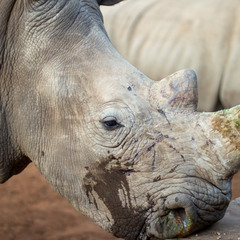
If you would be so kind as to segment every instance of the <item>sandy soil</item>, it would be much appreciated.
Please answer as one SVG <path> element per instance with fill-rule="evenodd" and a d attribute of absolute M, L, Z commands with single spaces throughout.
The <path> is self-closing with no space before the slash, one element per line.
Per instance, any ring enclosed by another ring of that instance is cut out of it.
<path fill-rule="evenodd" d="M 93 223 L 87 218 L 78 213 L 67 201 L 60 196 L 50 187 L 39 173 L 32 163 L 20 174 L 12 178 L 4 184 L 0 186 L 0 240 L 117 240 L 112 236 L 104 231 Z M 202 240 L 221 239 L 236 240 L 240 239 L 240 204 L 235 204 L 230 207 L 224 219 L 219 222 L 210 228 L 189 238 Z M 240 196 L 240 173 L 233 181 L 233 198 Z"/>

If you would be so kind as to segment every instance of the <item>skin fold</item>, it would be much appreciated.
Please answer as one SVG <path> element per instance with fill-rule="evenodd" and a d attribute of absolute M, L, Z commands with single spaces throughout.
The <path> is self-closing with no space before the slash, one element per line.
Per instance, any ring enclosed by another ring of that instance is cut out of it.
<path fill-rule="evenodd" d="M 113 5 L 119 1 L 74 0 L 34 1 L 14 1 L 0 0 L 0 40 L 1 66 L 0 70 L 1 92 L 1 136 L 0 183 L 4 182 L 13 175 L 19 173 L 31 160 L 41 173 L 57 192 L 66 198 L 76 209 L 89 217 L 99 225 L 116 236 L 126 239 L 159 239 L 186 236 L 215 222 L 223 217 L 231 197 L 231 178 L 240 166 L 239 127 L 240 107 L 214 113 L 197 113 L 197 79 L 193 70 L 182 70 L 158 82 L 151 80 L 122 58 L 112 45 L 105 31 L 99 4 Z"/>

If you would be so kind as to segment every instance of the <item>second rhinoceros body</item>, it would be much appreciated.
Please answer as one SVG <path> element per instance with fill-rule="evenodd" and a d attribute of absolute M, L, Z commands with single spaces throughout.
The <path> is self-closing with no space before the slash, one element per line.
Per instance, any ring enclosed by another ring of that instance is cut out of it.
<path fill-rule="evenodd" d="M 159 239 L 186 236 L 215 222 L 222 218 L 231 198 L 231 178 L 240 166 L 239 121 L 240 107 L 214 113 L 196 113 L 197 101 L 197 82 L 195 73 L 191 70 L 182 70 L 158 82 L 149 79 L 121 57 L 111 44 L 104 28 L 99 4 L 113 4 L 119 1 L 109 0 L 44 0 L 40 1 L 28 0 L 0 0 L 0 7 L 0 108 L 0 129 L 0 183 L 4 182 L 13 175 L 19 173 L 31 160 L 55 190 L 67 199 L 75 208 L 89 217 L 102 227 L 117 236 L 128 240 L 139 239 Z"/>
<path fill-rule="evenodd" d="M 195 70 L 197 74 L 199 82 L 199 104 L 198 109 L 202 111 L 211 111 L 215 110 L 219 98 L 224 107 L 231 107 L 240 103 L 240 0 L 200 0 L 128 0 L 111 9 L 103 8 L 104 21 L 108 33 L 113 44 L 122 55 L 149 77 L 155 80 L 159 80 L 171 73 L 183 68 L 191 68 Z"/>

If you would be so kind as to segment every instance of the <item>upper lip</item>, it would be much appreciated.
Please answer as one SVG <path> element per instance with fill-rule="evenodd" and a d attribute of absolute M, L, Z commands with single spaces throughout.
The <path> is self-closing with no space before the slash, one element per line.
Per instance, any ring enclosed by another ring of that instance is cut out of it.
<path fill-rule="evenodd" d="M 230 191 L 224 191 L 224 182 L 222 187 L 217 184 L 217 186 L 209 181 L 205 179 L 199 178 L 195 176 L 194 178 L 198 179 L 202 182 L 201 186 L 203 189 L 198 192 L 189 190 L 189 193 L 184 192 L 179 189 L 179 193 L 173 193 L 165 197 L 164 206 L 160 209 L 166 209 L 160 212 L 155 211 L 151 211 L 147 218 L 147 223 L 144 227 L 148 227 L 152 224 L 153 229 L 158 221 L 155 219 L 163 219 L 162 226 L 160 221 L 160 232 L 155 234 L 148 234 L 147 231 L 149 230 L 142 230 L 137 239 L 151 240 L 160 239 L 168 236 L 162 236 L 161 230 L 161 226 L 163 227 L 172 226 L 179 223 L 177 230 L 175 230 L 175 237 L 179 236 L 184 236 L 188 235 L 197 230 L 199 230 L 205 226 L 213 223 L 221 219 L 230 200 Z M 212 188 L 212 193 L 208 198 L 208 194 L 207 190 L 211 184 Z M 202 213 L 205 211 L 209 218 L 203 218 L 204 214 Z M 179 186 L 184 188 L 186 191 L 186 186 Z M 168 222 L 170 218 L 172 218 L 172 222 Z M 204 187 L 204 183 L 206 186 L 206 190 Z M 201 196 L 205 193 L 205 197 Z M 204 204 L 204 208 L 200 206 Z M 156 205 L 156 202 L 153 204 Z M 193 178 L 193 176 L 189 177 Z M 201 201 L 200 203 L 197 201 Z"/>

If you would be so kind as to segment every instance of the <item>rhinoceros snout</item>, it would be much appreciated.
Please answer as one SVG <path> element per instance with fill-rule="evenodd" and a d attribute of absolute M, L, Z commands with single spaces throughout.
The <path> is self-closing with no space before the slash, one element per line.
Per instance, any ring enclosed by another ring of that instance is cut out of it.
<path fill-rule="evenodd" d="M 186 236 L 190 234 L 194 231 L 198 229 L 197 222 L 196 223 L 197 215 L 196 208 L 192 202 L 186 196 L 177 194 L 178 195 L 173 195 L 168 198 L 165 203 L 166 211 L 166 215 L 159 216 L 152 221 L 149 226 L 147 230 L 147 235 L 149 240 L 171 238 L 178 237 L 182 237 Z"/>

